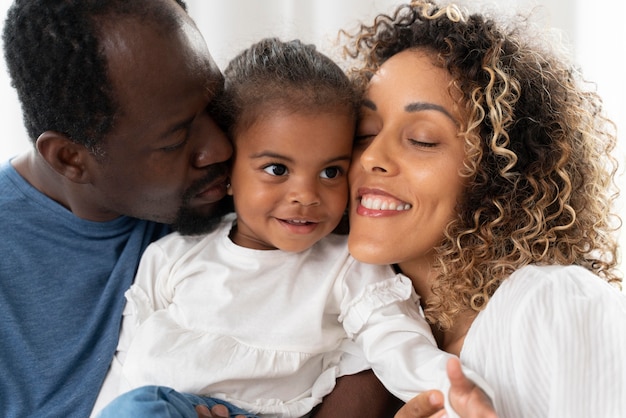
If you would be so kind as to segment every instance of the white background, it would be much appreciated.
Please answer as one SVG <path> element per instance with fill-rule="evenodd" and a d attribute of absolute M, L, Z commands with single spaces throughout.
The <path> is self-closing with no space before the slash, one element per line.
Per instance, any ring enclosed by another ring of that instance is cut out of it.
<path fill-rule="evenodd" d="M 299 38 L 308 43 L 315 43 L 320 49 L 337 58 L 334 42 L 339 28 L 354 28 L 359 21 L 369 22 L 378 12 L 390 12 L 398 2 L 393 0 L 187 0 L 190 15 L 194 18 L 205 38 L 212 54 L 220 68 L 224 68 L 229 59 L 242 49 L 265 36 L 278 36 L 285 39 Z M 620 187 L 626 190 L 626 148 L 623 137 L 626 129 L 626 91 L 624 59 L 626 55 L 626 7 L 624 2 L 611 0 L 472 0 L 458 0 L 460 4 L 471 10 L 487 10 L 507 15 L 532 12 L 535 21 L 544 26 L 558 30 L 569 47 L 576 63 L 582 68 L 586 78 L 597 83 L 598 90 L 604 99 L 608 115 L 617 122 L 620 142 L 616 155 L 620 162 Z M 15 92 L 10 86 L 5 63 L 3 58 L 0 62 L 0 129 L 2 133 L 0 149 L 0 162 L 30 147 L 23 127 L 21 113 Z M 11 0 L 0 0 L 1 27 Z M 619 202 L 621 216 L 626 220 L 626 195 Z M 626 239 L 622 233 L 622 247 L 626 246 Z"/>

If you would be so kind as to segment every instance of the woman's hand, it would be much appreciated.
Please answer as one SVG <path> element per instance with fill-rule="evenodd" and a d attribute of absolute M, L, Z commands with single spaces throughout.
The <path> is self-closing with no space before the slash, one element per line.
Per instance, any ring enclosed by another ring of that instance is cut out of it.
<path fill-rule="evenodd" d="M 498 418 L 490 398 L 483 392 L 480 387 L 466 377 L 462 370 L 459 358 L 451 358 L 447 364 L 447 371 L 451 384 L 449 395 L 450 404 L 460 417 L 467 418 Z"/>
<path fill-rule="evenodd" d="M 465 418 L 497 418 L 497 415 L 490 399 L 480 388 L 465 376 L 461 368 L 460 361 L 456 358 L 451 358 L 447 364 L 447 371 L 451 385 L 449 393 L 450 404 L 460 417 Z M 398 412 L 394 418 L 435 418 L 447 416 L 443 405 L 444 401 L 442 393 L 436 390 L 431 390 L 420 394 L 407 402 Z"/>

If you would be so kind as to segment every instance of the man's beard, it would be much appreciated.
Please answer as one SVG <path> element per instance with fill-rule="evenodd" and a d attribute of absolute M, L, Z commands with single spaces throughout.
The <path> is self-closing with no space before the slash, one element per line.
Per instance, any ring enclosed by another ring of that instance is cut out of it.
<path fill-rule="evenodd" d="M 194 235 L 208 233 L 215 229 L 224 215 L 234 211 L 232 199 L 230 196 L 226 196 L 216 204 L 214 210 L 209 214 L 200 214 L 185 206 L 181 207 L 173 224 L 171 225 L 172 229 L 183 235 Z"/>
<path fill-rule="evenodd" d="M 172 229 L 184 235 L 204 234 L 213 231 L 224 215 L 234 211 L 233 202 L 231 196 L 226 196 L 214 204 L 213 210 L 207 214 L 198 212 L 189 207 L 189 203 L 192 198 L 208 184 L 212 182 L 216 178 L 221 176 L 229 171 L 229 165 L 225 163 L 211 166 L 206 176 L 192 185 L 187 191 L 183 197 L 183 201 L 175 220 L 171 225 Z"/>

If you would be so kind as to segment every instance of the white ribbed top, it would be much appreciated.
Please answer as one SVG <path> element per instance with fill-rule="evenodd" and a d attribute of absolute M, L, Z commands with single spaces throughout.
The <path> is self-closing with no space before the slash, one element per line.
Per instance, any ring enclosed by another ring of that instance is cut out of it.
<path fill-rule="evenodd" d="M 562 418 L 591 417 L 613 418 L 626 417 L 626 296 L 585 269 L 577 266 L 530 266 L 519 270 L 504 282 L 470 328 L 461 355 L 462 363 L 486 379 L 496 393 L 496 406 L 500 417 L 558 417 Z"/>

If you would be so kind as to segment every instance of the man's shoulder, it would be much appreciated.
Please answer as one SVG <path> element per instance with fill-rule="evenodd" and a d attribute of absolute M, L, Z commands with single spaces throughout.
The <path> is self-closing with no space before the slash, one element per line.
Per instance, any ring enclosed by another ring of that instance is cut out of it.
<path fill-rule="evenodd" d="M 15 169 L 11 164 L 9 160 L 0 163 L 0 200 L 15 193 L 16 188 L 16 182 L 19 182 L 20 177 Z"/>

